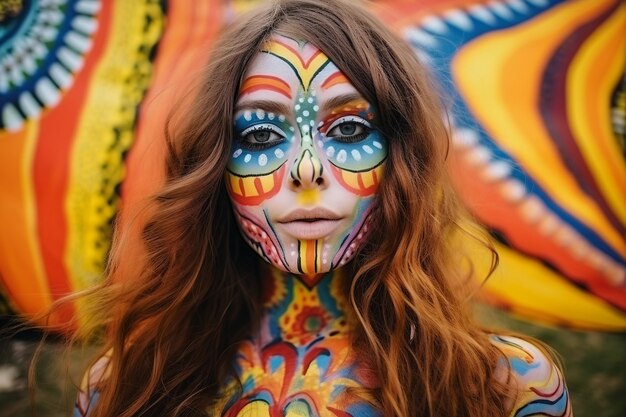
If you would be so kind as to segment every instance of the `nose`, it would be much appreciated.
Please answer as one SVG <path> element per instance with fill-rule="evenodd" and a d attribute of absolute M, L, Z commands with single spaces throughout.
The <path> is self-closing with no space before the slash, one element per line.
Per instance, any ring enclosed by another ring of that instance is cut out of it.
<path fill-rule="evenodd" d="M 319 158 L 311 146 L 306 146 L 301 152 L 298 158 L 295 160 L 290 173 L 290 185 L 293 190 L 305 190 L 319 188 L 325 188 L 327 185 L 323 166 Z"/>

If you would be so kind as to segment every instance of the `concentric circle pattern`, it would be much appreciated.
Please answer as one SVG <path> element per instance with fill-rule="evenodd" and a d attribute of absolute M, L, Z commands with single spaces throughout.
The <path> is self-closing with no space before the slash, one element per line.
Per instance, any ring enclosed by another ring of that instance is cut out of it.
<path fill-rule="evenodd" d="M 84 57 L 92 47 L 92 37 L 98 28 L 98 21 L 93 17 L 101 8 L 100 0 L 83 0 L 79 1 L 63 0 L 24 0 L 16 15 L 5 17 L 0 28 L 0 114 L 0 128 L 12 131 L 20 129 L 26 120 L 39 117 L 45 109 L 56 106 L 61 99 L 63 92 L 70 88 L 76 75 L 83 67 Z"/>

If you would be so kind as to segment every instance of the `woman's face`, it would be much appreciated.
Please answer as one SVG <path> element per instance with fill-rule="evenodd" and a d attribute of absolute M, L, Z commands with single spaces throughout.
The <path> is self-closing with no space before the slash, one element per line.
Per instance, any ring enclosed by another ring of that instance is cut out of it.
<path fill-rule="evenodd" d="M 244 78 L 236 105 L 234 121 L 234 139 L 226 174 L 227 188 L 244 238 L 259 255 L 279 269 L 297 274 L 310 286 L 314 285 L 324 273 L 341 266 L 349 261 L 363 242 L 371 222 L 375 199 L 387 154 L 387 144 L 376 128 L 378 122 L 376 109 L 362 97 L 351 83 L 323 53 L 313 45 L 274 35 L 252 62 Z"/>

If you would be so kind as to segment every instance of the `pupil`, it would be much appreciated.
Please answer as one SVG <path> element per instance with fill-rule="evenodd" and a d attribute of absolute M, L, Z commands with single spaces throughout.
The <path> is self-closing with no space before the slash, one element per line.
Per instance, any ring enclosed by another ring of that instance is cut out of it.
<path fill-rule="evenodd" d="M 340 130 L 343 135 L 352 135 L 355 133 L 356 129 L 356 125 L 353 123 L 345 123 L 347 124 L 343 124 L 340 126 Z"/>
<path fill-rule="evenodd" d="M 254 135 L 256 141 L 259 142 L 266 142 L 268 141 L 270 137 L 270 133 L 266 131 L 262 131 L 260 132 L 256 132 Z"/>

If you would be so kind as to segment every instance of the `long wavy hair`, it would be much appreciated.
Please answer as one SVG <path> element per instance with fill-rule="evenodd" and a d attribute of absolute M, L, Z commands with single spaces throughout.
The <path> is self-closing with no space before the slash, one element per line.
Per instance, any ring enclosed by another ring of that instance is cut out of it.
<path fill-rule="evenodd" d="M 86 304 L 95 305 L 105 329 L 101 354 L 108 357 L 107 373 L 97 384 L 99 397 L 92 417 L 171 416 L 205 415 L 205 410 L 219 400 L 222 383 L 234 375 L 233 361 L 238 345 L 258 327 L 260 285 L 256 270 L 257 257 L 240 237 L 226 191 L 224 175 L 231 145 L 234 106 L 244 72 L 265 41 L 275 33 L 311 42 L 326 54 L 380 114 L 380 129 L 390 145 L 385 174 L 379 189 L 379 219 L 366 244 L 349 267 L 354 274 L 348 291 L 353 329 L 353 347 L 375 370 L 380 386 L 365 394 L 384 416 L 465 416 L 469 417 L 506 416 L 511 399 L 508 376 L 495 376 L 501 353 L 488 341 L 488 334 L 473 321 L 468 303 L 471 287 L 468 278 L 458 271 L 459 255 L 450 248 L 451 234 L 460 229 L 461 211 L 445 175 L 449 138 L 438 96 L 425 71 L 408 46 L 362 8 L 343 0 L 277 0 L 244 16 L 227 29 L 216 46 L 190 100 L 175 107 L 167 125 L 168 150 L 165 185 L 154 198 L 151 213 L 141 232 L 142 257 L 127 249 L 131 239 L 117 237 L 110 255 L 105 283 L 87 297 Z"/>

